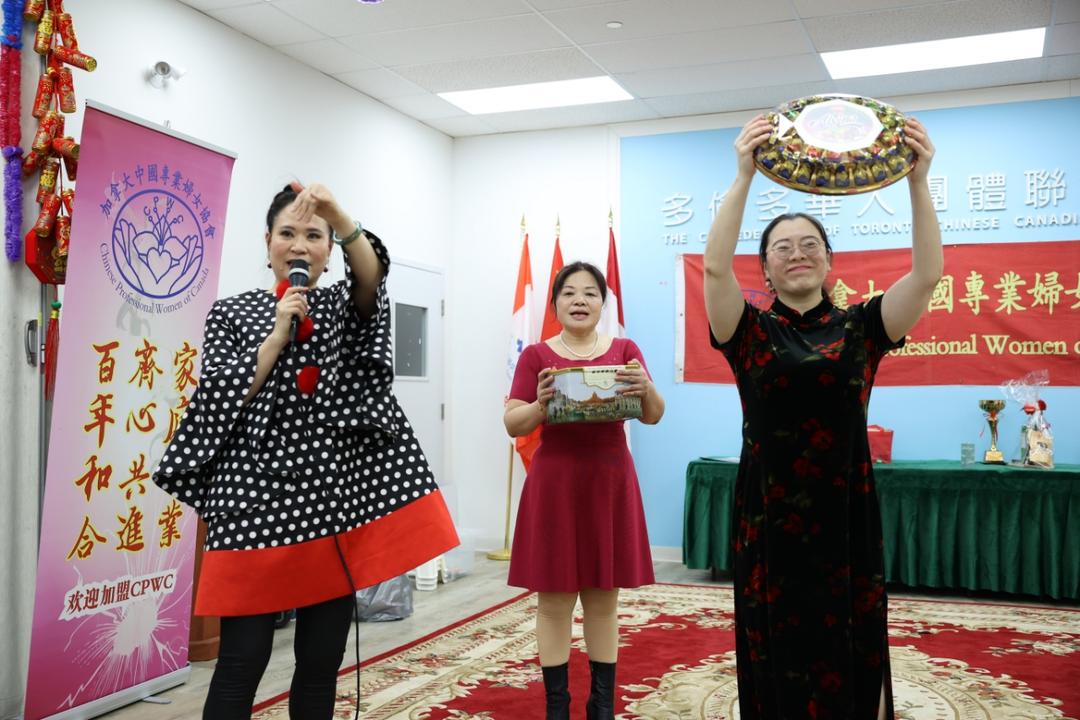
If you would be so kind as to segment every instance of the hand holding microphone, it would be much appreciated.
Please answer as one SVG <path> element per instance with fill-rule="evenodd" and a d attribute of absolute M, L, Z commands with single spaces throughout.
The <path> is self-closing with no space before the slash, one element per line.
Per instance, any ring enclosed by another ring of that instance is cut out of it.
<path fill-rule="evenodd" d="M 298 258 L 291 261 L 288 276 L 290 288 L 302 287 L 306 289 L 308 285 L 310 275 L 308 261 Z M 289 334 L 289 343 L 295 342 L 298 326 L 302 318 L 301 315 L 293 314 L 291 318 Z M 305 303 L 304 315 L 306 315 L 306 298 Z"/>
<path fill-rule="evenodd" d="M 286 338 L 290 343 L 295 341 L 299 325 L 308 312 L 308 303 L 306 295 L 308 290 L 309 266 L 306 260 L 299 259 L 291 260 L 288 276 L 289 286 L 281 297 L 277 304 L 276 311 L 275 333 L 279 337 Z"/>

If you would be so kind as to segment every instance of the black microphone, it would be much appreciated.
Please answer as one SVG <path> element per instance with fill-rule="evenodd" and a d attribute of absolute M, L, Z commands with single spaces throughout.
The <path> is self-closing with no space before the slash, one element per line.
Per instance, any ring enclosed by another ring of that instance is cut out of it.
<path fill-rule="evenodd" d="M 291 261 L 289 266 L 288 279 L 290 287 L 307 287 L 310 275 L 309 270 L 309 263 L 305 260 L 297 258 Z M 293 315 L 291 319 L 289 338 L 290 343 L 295 342 L 299 321 L 298 315 Z"/>

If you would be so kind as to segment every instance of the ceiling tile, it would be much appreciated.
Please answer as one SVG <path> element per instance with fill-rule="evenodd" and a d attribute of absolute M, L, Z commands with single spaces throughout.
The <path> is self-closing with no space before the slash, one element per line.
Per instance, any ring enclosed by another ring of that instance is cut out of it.
<path fill-rule="evenodd" d="M 377 4 L 363 4 L 354 0 L 277 0 L 274 6 L 332 37 L 377 33 L 527 13 L 531 13 L 529 6 L 521 0 L 394 0 Z"/>
<path fill-rule="evenodd" d="M 830 79 L 817 55 L 803 55 L 710 65 L 616 74 L 615 79 L 634 95 L 643 98 L 670 95 L 694 94 L 734 89 L 822 81 Z"/>
<path fill-rule="evenodd" d="M 226 8 L 247 5 L 254 5 L 265 0 L 181 0 L 182 3 L 196 9 L 204 12 Z"/>
<path fill-rule="evenodd" d="M 750 24 L 758 24 L 794 19 L 788 0 L 668 0 L 664 3 L 653 0 L 625 0 L 614 4 L 588 6 L 556 11 L 546 12 L 545 16 L 576 43 L 585 44 L 618 41 Z M 624 26 L 615 30 L 606 27 L 606 23 L 613 20 L 621 21 Z"/>
<path fill-rule="evenodd" d="M 953 91 L 962 89 L 1008 85 L 1041 81 L 1045 70 L 1045 59 L 1033 59 L 881 76 L 840 80 L 835 82 L 837 91 L 879 97 Z"/>
<path fill-rule="evenodd" d="M 658 118 L 659 114 L 640 101 L 623 101 L 572 107 L 555 108 L 492 114 L 481 116 L 485 123 L 503 132 L 513 132 L 575 126 L 581 126 L 633 121 Z"/>
<path fill-rule="evenodd" d="M 1080 22 L 1080 0 L 1057 0 L 1054 17 L 1056 23 L 1063 23 Z"/>
<path fill-rule="evenodd" d="M 663 116 L 670 117 L 749 110 L 763 110 L 772 108 L 784 102 L 800 97 L 832 91 L 833 81 L 817 82 L 737 89 L 722 92 L 658 97 L 648 98 L 645 102 Z"/>
<path fill-rule="evenodd" d="M 381 69 L 363 70 L 346 73 L 335 74 L 334 77 L 347 85 L 368 95 L 382 100 L 413 95 L 426 94 L 425 90 L 389 70 Z"/>
<path fill-rule="evenodd" d="M 271 46 L 309 41 L 319 39 L 323 37 L 319 32 L 278 10 L 269 3 L 263 2 L 257 4 L 209 11 L 208 14 L 221 22 L 258 41 Z"/>
<path fill-rule="evenodd" d="M 798 15 L 803 18 L 843 15 L 858 12 L 866 12 L 938 3 L 942 0 L 860 0 L 857 4 L 849 0 L 793 0 Z"/>
<path fill-rule="evenodd" d="M 901 9 L 846 15 L 841 18 L 809 18 L 804 23 L 817 50 L 824 52 L 947 38 L 1024 29 L 1049 25 L 1051 0 L 955 0 L 957 1 Z"/>
<path fill-rule="evenodd" d="M 586 46 L 582 49 L 609 72 L 619 73 L 661 68 L 712 64 L 763 57 L 809 53 L 814 52 L 801 25 L 796 22 L 783 22 L 747 28 L 728 28 L 621 42 Z M 769 43 L 761 43 L 762 35 L 771 38 Z"/>
<path fill-rule="evenodd" d="M 384 66 L 413 65 L 566 47 L 570 44 L 539 16 L 534 14 L 460 23 L 451 25 L 366 35 L 344 37 L 342 41 Z"/>
<path fill-rule="evenodd" d="M 1071 54 L 1069 55 L 1059 55 L 1045 59 L 1044 62 L 1046 66 L 1046 80 L 1051 81 L 1071 79 L 1076 79 L 1080 78 L 1080 54 Z"/>
<path fill-rule="evenodd" d="M 1048 43 L 1044 54 L 1048 56 L 1070 54 L 1080 52 L 1080 22 L 1075 23 L 1057 24 L 1052 27 L 1049 33 Z"/>
<path fill-rule="evenodd" d="M 413 95 L 382 99 L 383 103 L 411 117 L 424 121 L 435 119 L 469 115 L 465 111 L 435 95 L 429 93 L 421 95 Z"/>
<path fill-rule="evenodd" d="M 308 42 L 278 46 L 279 51 L 327 74 L 342 73 L 377 67 L 374 63 L 360 55 L 357 51 L 332 39 L 322 39 Z"/>
<path fill-rule="evenodd" d="M 620 0 L 530 0 L 530 4 L 538 10 L 542 11 L 551 10 L 563 9 L 575 7 L 581 7 L 593 5 L 614 4 L 619 4 Z"/>
<path fill-rule="evenodd" d="M 389 0 L 375 6 L 353 0 L 179 0 L 188 5 L 452 137 L 760 109 L 803 95 L 833 90 L 885 97 L 940 97 L 940 93 L 1065 80 L 1080 88 L 1080 0 L 709 0 Z M 1052 15 L 1055 22 L 1048 35 L 1047 58 L 833 82 L 816 52 L 1037 27 L 1048 24 Z M 593 76 L 607 72 L 641 100 L 470 117 L 433 93 Z M 625 23 L 619 31 L 605 28 L 610 19 Z"/>
<path fill-rule="evenodd" d="M 395 67 L 395 71 L 417 84 L 433 92 L 443 92 L 580 78 L 603 75 L 604 71 L 579 50 L 572 48 L 480 58 L 433 64 Z"/>

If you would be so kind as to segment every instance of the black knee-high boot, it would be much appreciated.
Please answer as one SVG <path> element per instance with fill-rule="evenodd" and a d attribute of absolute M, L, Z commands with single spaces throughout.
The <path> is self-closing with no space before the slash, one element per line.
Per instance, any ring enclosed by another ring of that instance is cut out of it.
<path fill-rule="evenodd" d="M 543 679 L 546 693 L 546 720 L 569 720 L 570 695 L 568 688 L 568 662 L 558 666 L 542 666 Z"/>
<path fill-rule="evenodd" d="M 615 685 L 616 663 L 606 663 L 590 661 L 591 677 L 591 691 L 586 707 L 586 713 L 588 720 L 614 720 L 614 691 Z"/>

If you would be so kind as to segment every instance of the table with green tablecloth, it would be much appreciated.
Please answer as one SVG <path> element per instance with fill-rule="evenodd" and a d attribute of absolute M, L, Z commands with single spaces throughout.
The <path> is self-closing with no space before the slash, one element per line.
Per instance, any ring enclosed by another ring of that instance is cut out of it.
<path fill-rule="evenodd" d="M 1059 465 L 1053 470 L 939 461 L 910 461 L 875 465 L 874 472 L 882 513 L 887 582 L 916 587 L 1006 592 L 1080 601 L 1080 465 Z M 730 537 L 733 493 L 738 463 L 713 458 L 699 458 L 687 467 L 684 519 L 683 560 L 688 567 L 723 571 L 732 569 Z"/>

